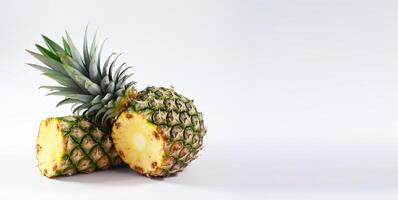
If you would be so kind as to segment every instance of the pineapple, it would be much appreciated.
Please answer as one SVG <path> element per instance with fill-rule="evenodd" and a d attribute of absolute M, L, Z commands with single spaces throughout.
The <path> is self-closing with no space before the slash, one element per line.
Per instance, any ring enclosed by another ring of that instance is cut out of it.
<path fill-rule="evenodd" d="M 117 151 L 122 160 L 139 173 L 149 176 L 168 176 L 183 170 L 197 155 L 203 144 L 203 138 L 206 132 L 202 117 L 202 113 L 198 112 L 192 101 L 174 91 L 172 88 L 154 87 L 149 87 L 140 92 L 135 91 L 135 82 L 127 82 L 127 78 L 131 76 L 124 67 L 124 63 L 114 71 L 116 61 L 119 56 L 112 59 L 113 53 L 101 66 L 100 59 L 101 50 L 97 54 L 97 46 L 95 42 L 95 35 L 89 50 L 87 42 L 87 34 L 85 34 L 83 48 L 83 58 L 67 34 L 62 47 L 43 35 L 43 37 L 48 49 L 36 44 L 41 54 L 30 51 L 27 51 L 48 67 L 33 64 L 29 65 L 43 72 L 43 73 L 63 86 L 42 86 L 52 91 L 49 95 L 58 95 L 66 97 L 57 106 L 70 103 L 74 104 L 73 112 L 78 115 L 81 110 L 84 116 L 93 122 L 106 132 L 110 131 Z"/>
<path fill-rule="evenodd" d="M 63 175 L 72 175 L 79 172 L 83 172 L 88 173 L 100 169 L 106 169 L 112 166 L 115 166 L 121 163 L 121 161 L 116 152 L 115 148 L 109 135 L 103 132 L 87 120 L 80 116 L 68 116 L 64 117 L 54 117 L 46 119 L 41 122 L 36 144 L 36 157 L 38 161 L 38 165 L 41 172 L 44 176 L 53 177 Z"/>
<path fill-rule="evenodd" d="M 197 111 L 192 101 L 177 93 L 173 89 L 153 87 L 149 87 L 138 93 L 137 97 L 130 103 L 126 111 L 122 112 L 113 124 L 112 135 L 113 140 L 118 153 L 122 160 L 139 173 L 149 176 L 167 176 L 183 170 L 188 164 L 197 157 L 198 151 L 202 148 L 203 138 L 206 132 L 202 118 L 202 114 Z"/>

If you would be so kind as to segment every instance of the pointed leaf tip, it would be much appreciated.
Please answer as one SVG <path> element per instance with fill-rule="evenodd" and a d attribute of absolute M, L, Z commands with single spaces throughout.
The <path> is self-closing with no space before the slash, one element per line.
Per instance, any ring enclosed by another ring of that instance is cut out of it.
<path fill-rule="evenodd" d="M 37 53 L 27 49 L 25 49 L 27 52 L 35 57 L 35 53 L 36 55 Z"/>

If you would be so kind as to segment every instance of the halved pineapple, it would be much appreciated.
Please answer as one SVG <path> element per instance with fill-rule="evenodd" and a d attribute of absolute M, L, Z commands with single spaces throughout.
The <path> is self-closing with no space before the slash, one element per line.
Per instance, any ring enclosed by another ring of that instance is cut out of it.
<path fill-rule="evenodd" d="M 56 175 L 58 166 L 61 165 L 62 158 L 65 153 L 64 144 L 64 138 L 61 131 L 56 127 L 60 125 L 59 124 L 60 120 L 56 118 L 50 118 L 43 120 L 40 125 L 39 134 L 37 139 L 36 150 L 36 156 L 38 161 L 38 165 L 41 172 L 44 176 L 52 177 Z"/>
<path fill-rule="evenodd" d="M 112 130 L 112 138 L 115 144 L 116 149 L 122 160 L 139 173 L 149 176 L 167 176 L 183 170 L 189 163 L 197 157 L 198 152 L 202 149 L 203 139 L 206 132 L 201 113 L 197 111 L 192 101 L 175 92 L 173 89 L 153 87 L 149 87 L 138 93 L 137 98 L 129 104 L 127 110 L 121 113 L 113 125 Z"/>
<path fill-rule="evenodd" d="M 104 133 L 91 123 L 82 117 L 78 116 L 68 116 L 66 117 L 54 117 L 46 119 L 41 122 L 36 144 L 36 157 L 38 161 L 38 165 L 41 172 L 44 176 L 51 177 L 62 175 L 72 175 L 79 172 L 91 172 L 100 169 L 104 169 L 118 165 L 121 161 L 116 152 L 109 135 Z"/>
<path fill-rule="evenodd" d="M 159 131 L 155 125 L 148 123 L 144 117 L 135 113 L 122 113 L 115 124 L 112 139 L 118 144 L 117 151 L 120 157 L 133 169 L 143 174 L 153 174 L 159 165 L 163 163 L 164 149 L 163 151 L 164 139 L 160 135 Z"/>

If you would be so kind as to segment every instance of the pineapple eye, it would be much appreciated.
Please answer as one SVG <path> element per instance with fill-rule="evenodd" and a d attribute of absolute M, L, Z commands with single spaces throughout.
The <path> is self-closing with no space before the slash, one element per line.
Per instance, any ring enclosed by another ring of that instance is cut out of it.
<path fill-rule="evenodd" d="M 168 123 L 168 124 L 172 124 L 173 120 L 174 122 L 174 117 L 173 112 L 168 112 L 166 119 Z"/>
<path fill-rule="evenodd" d="M 175 110 L 176 106 L 174 100 L 170 99 L 165 99 L 164 102 L 165 106 L 168 111 Z"/>
<path fill-rule="evenodd" d="M 193 127 L 187 127 L 184 131 L 184 137 L 187 142 L 189 142 L 193 139 L 191 137 L 193 136 L 194 132 L 192 128 Z"/>
<path fill-rule="evenodd" d="M 154 107 L 154 108 L 157 107 L 158 104 L 157 103 L 155 100 L 156 99 L 153 99 L 149 101 L 149 106 Z"/>
<path fill-rule="evenodd" d="M 183 136 L 183 132 L 182 128 L 178 126 L 174 126 L 171 131 L 171 133 L 172 137 L 177 139 L 177 140 L 182 138 Z"/>
<path fill-rule="evenodd" d="M 155 93 L 156 96 L 161 97 L 163 96 L 163 92 L 159 90 L 158 89 Z"/>
<path fill-rule="evenodd" d="M 186 106 L 183 101 L 182 101 L 178 99 L 177 98 L 176 103 L 178 110 L 178 111 L 182 112 L 180 111 L 186 111 Z"/>
<path fill-rule="evenodd" d="M 156 124 L 164 124 L 166 123 L 167 113 L 163 111 L 156 111 L 153 115 L 153 122 Z"/>
<path fill-rule="evenodd" d="M 190 118 L 188 114 L 189 113 L 183 112 L 180 114 L 180 119 L 181 123 L 185 125 L 189 124 L 189 120 Z"/>
<path fill-rule="evenodd" d="M 200 128 L 199 125 L 200 127 L 199 122 L 199 118 L 196 116 L 192 116 L 191 119 L 193 125 L 195 130 L 198 130 Z"/>

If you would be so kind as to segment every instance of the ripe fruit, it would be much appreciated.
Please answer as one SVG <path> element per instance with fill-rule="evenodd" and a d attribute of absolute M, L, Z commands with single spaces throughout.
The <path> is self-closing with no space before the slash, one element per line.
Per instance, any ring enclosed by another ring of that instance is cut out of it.
<path fill-rule="evenodd" d="M 103 132 L 87 120 L 79 116 L 68 116 L 66 117 L 54 117 L 46 119 L 41 122 L 36 144 L 36 156 L 39 168 L 42 174 L 48 177 L 51 177 L 63 175 L 72 175 L 79 172 L 89 173 L 99 169 L 106 169 L 112 166 L 115 166 L 121 163 L 121 161 L 116 152 L 109 135 Z"/>
<path fill-rule="evenodd" d="M 63 41 L 63 48 L 45 36 L 43 37 L 49 49 L 36 45 L 41 54 L 27 51 L 48 67 L 32 64 L 28 64 L 44 73 L 43 74 L 60 83 L 64 87 L 54 86 L 43 86 L 53 91 L 50 95 L 58 95 L 66 97 L 58 105 L 70 103 L 74 104 L 74 114 L 82 110 L 84 116 L 94 122 L 105 132 L 112 131 L 112 138 L 121 157 L 132 169 L 149 176 L 167 176 L 182 170 L 194 159 L 201 148 L 206 130 L 203 123 L 202 114 L 197 111 L 192 101 L 170 89 L 159 87 L 149 87 L 138 93 L 135 88 L 135 82 L 126 82 L 131 75 L 126 73 L 128 68 L 123 68 L 124 64 L 120 65 L 115 71 L 113 70 L 118 56 L 112 60 L 112 54 L 101 66 L 100 59 L 101 50 L 97 54 L 97 46 L 94 38 L 89 51 L 87 43 L 87 35 L 86 33 L 83 46 L 83 59 L 68 36 Z"/>
<path fill-rule="evenodd" d="M 130 103 L 126 111 L 119 116 L 113 125 L 112 133 L 112 137 L 118 152 L 123 161 L 138 172 L 150 176 L 167 176 L 183 170 L 188 164 L 197 157 L 197 154 L 202 147 L 203 142 L 203 138 L 206 132 L 202 118 L 202 114 L 197 111 L 192 101 L 177 93 L 173 89 L 152 87 L 149 87 L 138 93 L 137 97 Z"/>

